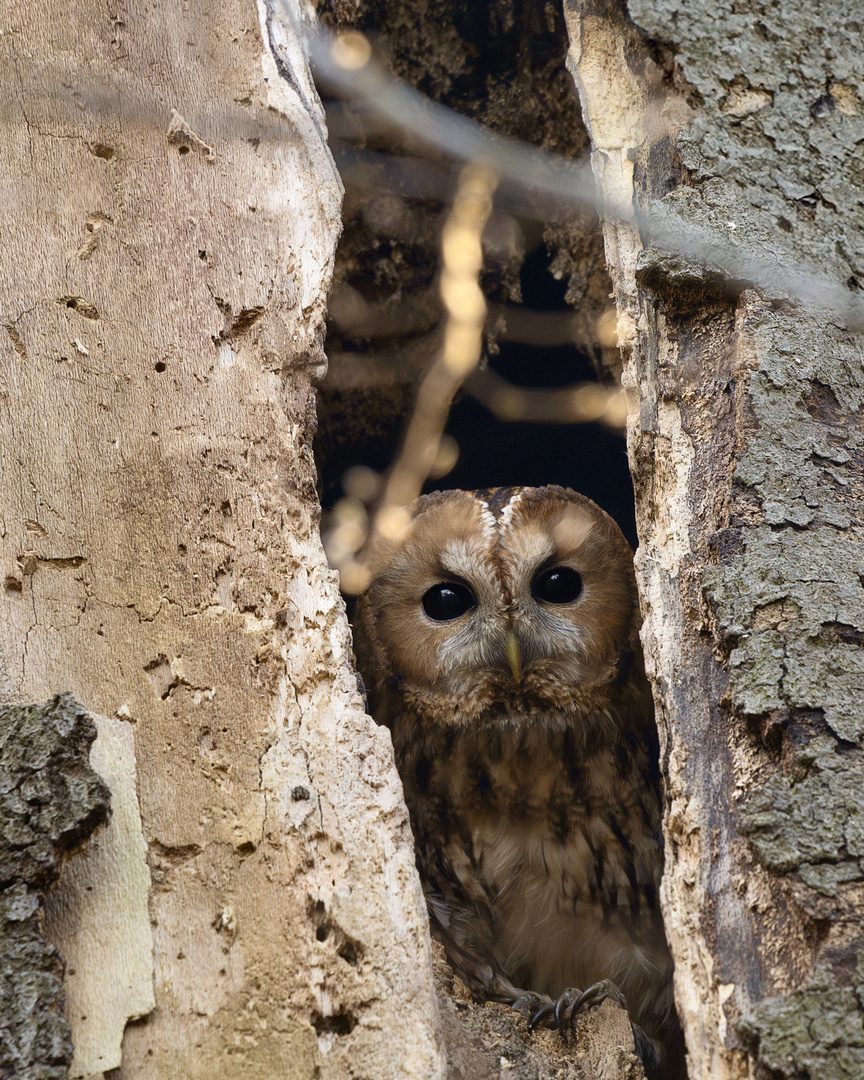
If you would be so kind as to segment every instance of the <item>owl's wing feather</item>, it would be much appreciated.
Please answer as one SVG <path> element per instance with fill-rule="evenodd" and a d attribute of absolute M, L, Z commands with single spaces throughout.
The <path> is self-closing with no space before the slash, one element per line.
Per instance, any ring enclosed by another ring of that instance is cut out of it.
<path fill-rule="evenodd" d="M 455 972 L 466 984 L 477 1001 L 496 1001 L 511 1004 L 533 992 L 515 986 L 502 974 L 500 966 L 493 967 L 490 958 L 489 943 L 478 939 L 477 928 L 488 924 L 485 919 L 478 919 L 477 914 L 455 907 L 439 893 L 426 888 L 425 893 L 433 936 L 440 941 Z"/>

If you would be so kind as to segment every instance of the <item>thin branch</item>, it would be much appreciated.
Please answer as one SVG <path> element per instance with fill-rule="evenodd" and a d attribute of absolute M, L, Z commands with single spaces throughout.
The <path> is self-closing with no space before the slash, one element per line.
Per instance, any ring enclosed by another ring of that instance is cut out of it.
<path fill-rule="evenodd" d="M 465 165 L 442 236 L 442 273 L 440 283 L 441 298 L 447 314 L 442 349 L 422 381 L 399 456 L 388 474 L 379 508 L 373 518 L 365 551 L 355 558 L 351 553 L 338 564 L 343 591 L 361 593 L 372 579 L 368 556 L 378 540 L 398 541 L 410 525 L 409 504 L 417 498 L 441 451 L 442 437 L 454 395 L 480 362 L 487 308 L 478 280 L 483 265 L 481 235 L 490 215 L 497 178 L 494 172 L 478 163 Z"/>

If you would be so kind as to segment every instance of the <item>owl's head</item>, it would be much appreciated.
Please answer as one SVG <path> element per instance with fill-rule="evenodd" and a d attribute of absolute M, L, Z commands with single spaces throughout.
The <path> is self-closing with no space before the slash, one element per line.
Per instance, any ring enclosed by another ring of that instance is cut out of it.
<path fill-rule="evenodd" d="M 411 527 L 398 544 L 378 553 L 379 572 L 357 606 L 355 635 L 359 664 L 370 689 L 396 691 L 421 711 L 439 713 L 438 719 L 460 722 L 527 708 L 569 709 L 581 700 L 597 702 L 598 692 L 626 681 L 633 654 L 638 651 L 638 611 L 631 550 L 616 523 L 590 500 L 568 489 L 551 487 L 437 492 L 415 502 Z"/>

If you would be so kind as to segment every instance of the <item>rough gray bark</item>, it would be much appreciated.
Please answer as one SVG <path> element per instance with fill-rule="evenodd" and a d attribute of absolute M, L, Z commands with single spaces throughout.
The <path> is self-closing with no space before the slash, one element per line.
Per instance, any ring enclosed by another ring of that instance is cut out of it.
<path fill-rule="evenodd" d="M 109 818 L 109 792 L 89 764 L 90 747 L 97 734 L 91 718 L 67 695 L 60 695 L 42 707 L 0 707 L 0 1069 L 4 1075 L 25 1080 L 64 1080 L 72 1055 L 71 1031 L 62 1016 L 64 959 L 46 943 L 40 916 L 45 892 L 59 879 L 65 858 Z"/>
<path fill-rule="evenodd" d="M 864 359 L 860 341 L 833 312 L 791 302 L 769 280 L 758 290 L 716 268 L 652 243 L 650 230 L 626 221 L 606 226 L 607 253 L 615 285 L 625 375 L 636 406 L 629 439 L 640 535 L 637 567 L 645 613 L 644 644 L 656 691 L 667 775 L 665 911 L 693 1080 L 755 1077 L 853 1078 L 864 1074 L 864 884 L 861 800 L 864 736 L 864 593 L 862 515 L 864 504 Z M 573 65 L 592 139 L 596 175 L 605 198 L 619 210 L 637 201 L 688 241 L 694 224 L 723 248 L 803 266 L 857 291 L 864 227 L 858 151 L 864 132 L 861 74 L 862 25 L 851 4 L 737 6 L 630 0 L 631 24 L 615 5 L 567 3 Z M 680 133 L 664 133 L 665 121 L 683 95 L 693 112 Z"/>

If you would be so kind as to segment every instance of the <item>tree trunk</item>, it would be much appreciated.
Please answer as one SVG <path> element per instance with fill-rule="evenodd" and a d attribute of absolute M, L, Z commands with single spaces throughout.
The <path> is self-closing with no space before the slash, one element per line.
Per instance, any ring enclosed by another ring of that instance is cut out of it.
<path fill-rule="evenodd" d="M 67 1012 L 76 1049 L 71 1076 L 189 1077 L 512 1076 L 635 1074 L 626 1023 L 609 1007 L 579 1066 L 540 1032 L 526 1053 L 524 1032 L 507 1011 L 436 1004 L 425 915 L 389 736 L 365 715 L 357 693 L 345 614 L 320 548 L 311 442 L 326 293 L 338 228 L 340 186 L 325 146 L 320 107 L 293 28 L 279 26 L 266 0 L 141 12 L 68 0 L 49 15 L 28 1 L 6 7 L 2 27 L 0 430 L 0 700 L 42 702 L 67 689 L 93 714 L 99 733 L 92 760 L 112 791 L 112 817 L 48 903 L 45 928 L 67 958 Z M 807 264 L 842 288 L 859 289 L 864 222 L 854 150 L 864 136 L 860 22 L 836 0 L 815 9 L 784 3 L 765 12 L 630 0 L 631 22 L 616 4 L 564 0 L 577 79 L 600 190 L 611 212 L 604 229 L 625 377 L 635 408 L 629 436 L 641 540 L 637 563 L 667 776 L 665 912 L 693 1079 L 864 1075 L 864 896 L 862 791 L 864 374 L 860 344 L 836 312 L 790 302 L 780 282 L 744 273 L 744 256 Z M 734 258 L 701 259 L 694 235 Z"/>
<path fill-rule="evenodd" d="M 864 364 L 860 339 L 843 326 L 842 313 L 790 301 L 782 282 L 763 275 L 752 289 L 740 268 L 753 254 L 781 270 L 794 264 L 842 289 L 858 290 L 864 223 L 856 148 L 864 135 L 860 79 L 861 23 L 841 2 L 718 11 L 714 5 L 630 0 L 631 23 L 614 3 L 592 5 L 566 0 L 573 64 L 591 137 L 595 175 L 608 206 L 620 219 L 606 224 L 606 249 L 615 288 L 625 380 L 635 405 L 628 437 L 640 535 L 637 568 L 645 616 L 643 639 L 655 689 L 667 777 L 665 911 L 693 1080 L 755 1077 L 857 1077 L 863 1075 L 864 821 L 861 808 L 864 731 L 864 583 L 861 528 L 864 503 Z M 669 249 L 676 229 L 685 248 L 700 234 L 708 254 L 702 261 Z M 690 120 L 676 133 L 668 123 L 690 106 Z M 651 222 L 664 224 L 663 243 L 652 242 Z M 650 222 L 639 227 L 633 205 L 649 210 Z M 719 265 L 711 266 L 710 246 L 725 253 Z"/>
<path fill-rule="evenodd" d="M 366 716 L 356 686 L 344 608 L 319 544 L 313 459 L 314 379 L 323 369 L 323 315 L 339 224 L 340 185 L 324 142 L 323 115 L 292 27 L 279 28 L 268 4 L 103 5 L 71 0 L 47 10 L 27 1 L 5 7 L 2 25 L 2 330 L 0 334 L 0 557 L 4 585 L 0 631 L 0 696 L 9 701 L 43 701 L 66 689 L 97 718 L 114 815 L 48 911 L 48 927 L 67 956 L 67 1013 L 77 1051 L 71 1075 L 135 1077 L 434 1077 L 443 1074 L 425 913 L 389 737 Z"/>

